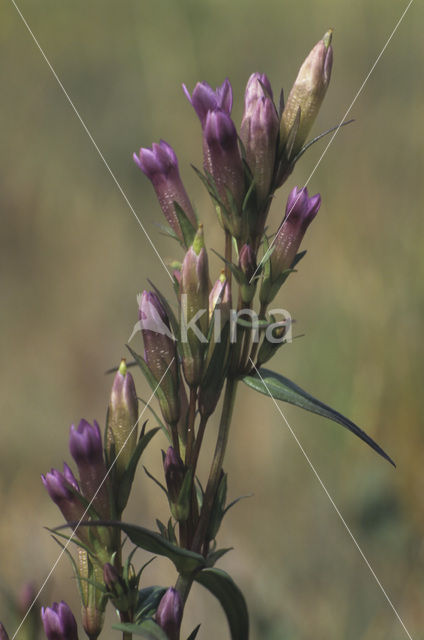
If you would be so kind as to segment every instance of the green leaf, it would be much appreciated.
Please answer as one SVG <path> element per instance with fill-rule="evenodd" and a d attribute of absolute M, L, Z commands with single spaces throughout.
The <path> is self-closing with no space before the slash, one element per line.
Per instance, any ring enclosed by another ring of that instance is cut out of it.
<path fill-rule="evenodd" d="M 394 466 L 396 466 L 394 462 L 374 440 L 355 424 L 338 412 L 327 405 L 316 399 L 293 382 L 281 375 L 266 369 L 259 369 L 255 375 L 244 376 L 243 380 L 247 385 L 255 390 L 276 400 L 284 401 L 334 421 L 346 428 L 370 446 L 370 447 Z"/>
<path fill-rule="evenodd" d="M 249 623 L 248 612 L 245 600 L 240 590 L 230 576 L 224 571 L 217 569 L 208 568 L 198 573 L 195 577 L 195 581 L 207 589 L 217 598 L 225 612 L 229 626 L 232 640 L 248 640 L 249 632 Z"/>
<path fill-rule="evenodd" d="M 121 631 L 123 631 L 140 636 L 149 640 L 169 640 L 167 635 L 152 619 L 147 619 L 138 624 L 130 623 L 124 623 L 115 625 L 111 628 Z"/>
<path fill-rule="evenodd" d="M 94 522 L 83 522 L 78 526 L 102 526 L 113 527 L 121 529 L 136 546 L 144 549 L 149 552 L 167 557 L 173 562 L 176 568 L 179 573 L 189 573 L 205 566 L 205 560 L 203 556 L 199 554 L 179 547 L 167 541 L 159 534 L 143 527 L 118 521 L 109 521 L 102 520 Z M 72 527 L 74 523 L 70 523 L 58 528 Z"/>
<path fill-rule="evenodd" d="M 122 513 L 127 504 L 134 478 L 138 463 L 143 452 L 153 437 L 160 428 L 156 427 L 145 434 L 144 431 L 146 423 L 144 423 L 142 433 L 126 469 L 120 481 L 119 492 L 117 499 L 118 505 L 117 503 L 118 512 Z"/>

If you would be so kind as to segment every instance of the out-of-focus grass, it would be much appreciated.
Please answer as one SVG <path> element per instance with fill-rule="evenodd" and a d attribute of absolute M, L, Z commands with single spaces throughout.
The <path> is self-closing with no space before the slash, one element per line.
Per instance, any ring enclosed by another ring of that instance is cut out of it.
<path fill-rule="evenodd" d="M 354 124 L 340 132 L 311 181 L 309 190 L 322 193 L 323 206 L 304 243 L 309 252 L 297 275 L 292 276 L 277 300 L 297 318 L 296 332 L 307 334 L 281 351 L 273 366 L 365 427 L 398 462 L 396 472 L 349 434 L 319 418 L 282 406 L 288 418 L 415 640 L 423 636 L 424 430 L 422 425 L 424 228 L 422 138 L 422 5 L 414 3 L 353 109 Z M 59 551 L 43 528 L 61 520 L 42 489 L 39 474 L 67 459 L 68 424 L 82 417 L 103 419 L 111 380 L 102 372 L 120 359 L 136 318 L 136 295 L 151 276 L 164 291 L 170 291 L 167 276 L 36 48 L 12 4 L 5 1 L 0 25 L 2 153 L 0 159 L 2 313 L 0 319 L 2 342 L 2 431 L 0 477 L 0 569 L 2 581 L 16 592 L 23 580 L 34 579 L 41 583 Z M 267 71 L 277 94 L 282 83 L 287 93 L 304 56 L 329 25 L 334 27 L 335 62 L 332 85 L 314 132 L 337 125 L 403 11 L 404 2 L 327 0 L 290 2 L 137 0 L 34 4 L 26 0 L 18 4 L 164 259 L 174 256 L 175 246 L 161 237 L 156 226 L 161 215 L 150 186 L 131 161 L 131 152 L 162 137 L 177 149 L 184 180 L 206 225 L 208 247 L 220 247 L 211 206 L 188 164 L 202 164 L 199 125 L 179 86 L 205 79 L 215 86 L 228 74 L 235 91 L 234 120 L 241 120 L 243 87 L 252 70 Z M 231 496 L 252 492 L 256 495 L 230 512 L 221 532 L 221 544 L 237 548 L 221 561 L 245 590 L 252 616 L 252 638 L 392 640 L 405 634 L 271 402 L 242 388 L 226 463 Z M 140 473 L 127 517 L 149 526 L 166 507 L 154 486 Z M 199 587 L 185 629 L 204 619 L 201 638 L 226 637 L 225 620 L 216 605 Z M 65 598 L 77 609 L 76 588 L 65 558 L 47 585 L 41 602 Z M 275 202 L 269 228 L 277 227 L 289 187 L 305 182 L 324 148 L 323 143 L 309 152 Z M 165 562 L 157 561 L 146 573 L 146 579 L 171 583 L 175 575 Z M 160 473 L 160 456 L 153 445 L 147 466 Z M 5 599 L 0 605 L 0 617 L 12 625 Z M 215 427 L 212 423 L 207 440 L 212 448 Z M 137 380 L 141 396 L 147 392 L 143 380 Z"/>

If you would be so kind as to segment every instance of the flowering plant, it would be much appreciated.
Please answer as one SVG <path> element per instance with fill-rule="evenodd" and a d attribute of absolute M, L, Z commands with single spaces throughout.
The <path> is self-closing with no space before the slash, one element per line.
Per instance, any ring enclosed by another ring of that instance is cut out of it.
<path fill-rule="evenodd" d="M 299 250 L 304 234 L 321 207 L 321 195 L 309 195 L 306 187 L 294 187 L 288 197 L 284 218 L 275 234 L 268 235 L 266 223 L 273 196 L 292 173 L 298 160 L 314 141 L 306 142 L 330 81 L 333 56 L 330 30 L 314 47 L 303 64 L 285 103 L 282 92 L 277 106 L 274 101 L 272 88 L 266 74 L 252 73 L 246 86 L 244 112 L 239 133 L 231 117 L 233 95 L 228 79 L 214 91 L 205 81 L 185 93 L 199 118 L 202 130 L 203 172 L 196 170 L 211 198 L 223 231 L 222 270 L 211 282 L 204 232 L 181 180 L 176 153 L 164 140 L 133 155 L 136 163 L 152 183 L 168 225 L 165 231 L 182 245 L 183 261 L 173 264 L 172 277 L 178 312 L 157 288 L 140 294 L 138 324 L 144 343 L 143 356 L 130 347 L 131 363 L 123 359 L 115 372 L 103 436 L 97 422 L 82 421 L 70 429 L 69 448 L 77 469 L 76 476 L 66 463 L 63 472 L 53 469 L 42 477 L 45 488 L 62 513 L 67 525 L 52 530 L 56 539 L 69 554 L 80 590 L 83 627 L 90 640 L 97 638 L 103 629 L 105 608 L 110 600 L 120 618 L 114 628 L 122 631 L 125 640 L 135 635 L 158 640 L 180 640 L 183 614 L 193 581 L 202 585 L 216 597 L 224 609 L 232 640 L 247 640 L 250 629 L 245 598 L 231 577 L 215 565 L 228 550 L 219 548 L 217 540 L 223 518 L 236 501 L 227 504 L 227 474 L 223 468 L 237 388 L 241 381 L 257 392 L 329 418 L 350 430 L 391 463 L 389 456 L 358 426 L 284 377 L 263 367 L 283 345 L 291 341 L 291 316 L 282 310 L 268 308 L 306 253 Z M 163 454 L 164 482 L 156 480 L 167 496 L 170 513 L 168 522 L 157 521 L 157 531 L 125 522 L 122 517 L 132 489 L 137 466 L 151 440 L 161 429 L 169 443 Z M 144 567 L 135 569 L 133 558 L 136 548 L 169 558 L 177 572 L 175 586 L 140 586 Z M 76 621 L 67 604 L 60 601 L 40 612 L 48 640 L 74 640 L 78 637 Z M 160 406 L 161 417 L 152 410 L 157 426 L 148 430 L 139 402 L 129 366 L 139 366 Z M 198 477 L 198 460 L 209 419 L 224 395 L 216 444 L 207 480 Z M 135 545 L 127 557 L 123 552 L 123 533 Z M 77 546 L 76 560 L 68 551 L 70 540 Z M 197 638 L 200 624 L 190 634 L 188 640 Z M 1 640 L 8 636 L 0 626 Z"/>

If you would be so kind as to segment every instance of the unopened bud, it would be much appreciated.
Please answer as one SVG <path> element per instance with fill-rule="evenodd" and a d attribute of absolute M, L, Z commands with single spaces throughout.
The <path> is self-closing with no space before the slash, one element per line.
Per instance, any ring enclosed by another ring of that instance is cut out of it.
<path fill-rule="evenodd" d="M 169 224 L 182 243 L 184 238 L 175 207 L 175 201 L 186 215 L 188 219 L 195 228 L 197 224 L 196 217 L 186 191 L 182 183 L 179 172 L 177 157 L 171 146 L 161 139 L 160 144 L 153 144 L 151 149 L 141 148 L 138 154 L 133 155 L 134 160 L 141 170 L 151 181 L 163 212 Z"/>
<path fill-rule="evenodd" d="M 159 604 L 155 618 L 157 623 L 165 632 L 170 640 L 179 640 L 179 634 L 183 611 L 183 604 L 180 595 L 175 589 L 171 587 L 166 591 Z"/>
<path fill-rule="evenodd" d="M 288 97 L 282 116 L 280 128 L 280 149 L 282 149 L 296 120 L 297 114 L 300 108 L 300 120 L 292 151 L 292 156 L 296 155 L 302 148 L 312 127 L 324 98 L 330 81 L 332 67 L 333 53 L 331 45 L 332 30 L 329 30 L 315 46 L 301 66 L 297 77 Z"/>
<path fill-rule="evenodd" d="M 59 603 L 53 603 L 51 607 L 46 608 L 42 607 L 41 614 L 44 630 L 48 640 L 78 640 L 77 624 L 72 612 L 67 604 L 63 600 Z"/>
<path fill-rule="evenodd" d="M 182 266 L 180 287 L 182 312 L 181 343 L 183 351 L 183 370 L 188 385 L 193 386 L 198 385 L 201 379 L 204 347 L 207 340 L 208 324 L 209 282 L 208 259 L 204 244 L 203 229 L 201 225 L 192 244 L 186 254 Z"/>
<path fill-rule="evenodd" d="M 306 186 L 300 190 L 296 186 L 291 192 L 287 201 L 285 218 L 280 226 L 274 239 L 270 261 L 270 276 L 263 281 L 260 292 L 260 299 L 262 303 L 267 304 L 274 298 L 292 265 L 306 230 L 318 212 L 321 202 L 320 193 L 309 198 Z"/>
<path fill-rule="evenodd" d="M 240 130 L 240 137 L 244 145 L 247 163 L 252 173 L 255 182 L 256 198 L 258 207 L 262 207 L 269 196 L 275 163 L 277 140 L 279 128 L 279 120 L 273 100 L 273 96 L 271 86 L 265 74 L 254 73 L 250 77 L 247 84 L 245 94 L 245 109 Z"/>
<path fill-rule="evenodd" d="M 107 416 L 107 448 L 109 456 L 109 464 L 114 463 L 117 480 L 121 478 L 127 467 L 137 444 L 138 401 L 133 378 L 127 369 L 125 361 L 123 359 L 113 381 Z"/>
<path fill-rule="evenodd" d="M 252 281 L 252 279 L 255 274 L 257 269 L 255 253 L 249 244 L 244 244 L 240 251 L 239 258 L 239 266 L 244 276 L 245 280 L 240 287 L 240 292 L 243 304 L 249 304 L 255 295 L 256 285 L 256 281 Z"/>
<path fill-rule="evenodd" d="M 9 637 L 5 628 L 1 622 L 0 623 L 0 640 L 9 640 Z"/>
<path fill-rule="evenodd" d="M 168 424 L 175 424 L 178 420 L 180 413 L 178 390 L 178 365 L 176 347 L 170 328 L 168 317 L 158 296 L 152 292 L 144 291 L 141 296 L 139 304 L 139 316 L 144 345 L 144 358 L 151 372 L 163 391 L 163 397 L 160 401 L 161 410 L 165 419 Z"/>

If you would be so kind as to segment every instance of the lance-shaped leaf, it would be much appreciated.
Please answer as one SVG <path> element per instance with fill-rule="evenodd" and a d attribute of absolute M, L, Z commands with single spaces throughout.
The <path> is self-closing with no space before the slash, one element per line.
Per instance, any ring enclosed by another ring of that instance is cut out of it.
<path fill-rule="evenodd" d="M 249 620 L 247 606 L 243 595 L 240 590 L 230 576 L 224 571 L 217 569 L 208 568 L 198 573 L 194 580 L 210 591 L 219 601 L 226 615 L 230 630 L 232 640 L 248 640 L 249 634 Z"/>
<path fill-rule="evenodd" d="M 259 392 L 276 400 L 280 400 L 295 405 L 308 411 L 322 416 L 338 423 L 353 433 L 370 446 L 370 447 L 394 466 L 396 466 L 393 461 L 376 442 L 354 423 L 332 408 L 318 400 L 302 389 L 293 382 L 281 375 L 266 369 L 258 369 L 255 375 L 244 376 L 243 380 L 248 386 Z"/>
<path fill-rule="evenodd" d="M 166 540 L 159 534 L 143 527 L 118 521 L 97 521 L 95 522 L 82 522 L 78 526 L 92 526 L 103 527 L 101 526 L 113 527 L 121 529 L 136 546 L 155 554 L 168 557 L 174 564 L 179 573 L 190 573 L 205 566 L 205 560 L 203 556 L 197 553 L 179 547 Z M 59 530 L 69 526 L 74 527 L 74 522 L 54 529 L 55 534 Z"/>

